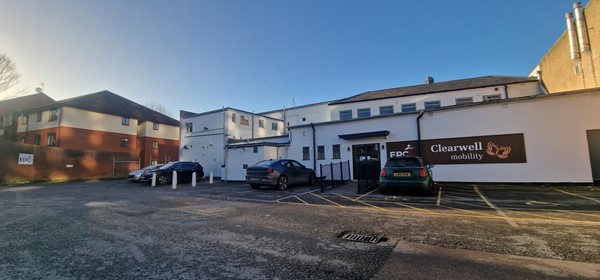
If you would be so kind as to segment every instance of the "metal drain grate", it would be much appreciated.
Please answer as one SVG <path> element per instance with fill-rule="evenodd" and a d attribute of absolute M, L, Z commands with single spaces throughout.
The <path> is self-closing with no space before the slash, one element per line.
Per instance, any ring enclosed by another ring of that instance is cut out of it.
<path fill-rule="evenodd" d="M 365 235 L 350 233 L 343 233 L 340 237 L 340 238 L 348 241 L 352 241 L 370 243 L 378 243 L 383 241 L 383 242 L 387 241 L 387 238 L 374 236 Z"/>

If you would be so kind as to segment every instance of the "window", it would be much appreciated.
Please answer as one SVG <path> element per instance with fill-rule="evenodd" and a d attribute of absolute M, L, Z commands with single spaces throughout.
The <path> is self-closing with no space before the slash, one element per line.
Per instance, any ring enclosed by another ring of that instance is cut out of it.
<path fill-rule="evenodd" d="M 323 146 L 317 146 L 317 159 L 322 160 L 326 159 L 325 158 L 325 147 Z"/>
<path fill-rule="evenodd" d="M 339 112 L 340 120 L 348 120 L 352 119 L 352 110 L 344 110 Z"/>
<path fill-rule="evenodd" d="M 272 130 L 274 131 L 278 131 L 278 123 L 273 122 L 272 125 Z"/>
<path fill-rule="evenodd" d="M 243 125 L 249 126 L 249 117 L 244 115 L 240 115 L 240 124 Z"/>
<path fill-rule="evenodd" d="M 56 135 L 55 133 L 49 133 L 48 136 L 47 146 L 56 146 L 57 142 Z"/>
<path fill-rule="evenodd" d="M 388 105 L 390 106 L 380 106 L 379 109 L 379 114 L 382 115 L 389 115 L 394 113 L 393 105 Z"/>
<path fill-rule="evenodd" d="M 27 124 L 28 120 L 28 116 L 27 115 L 23 115 L 22 118 L 22 124 L 25 124 L 23 125 Z"/>
<path fill-rule="evenodd" d="M 260 128 L 264 128 L 265 127 L 265 123 L 264 120 L 258 120 L 258 125 Z"/>
<path fill-rule="evenodd" d="M 357 114 L 358 118 L 367 118 L 371 116 L 370 108 L 362 108 L 357 110 Z"/>
<path fill-rule="evenodd" d="M 122 125 L 127 126 L 129 126 L 130 121 L 128 117 L 122 117 Z"/>
<path fill-rule="evenodd" d="M 153 141 L 152 144 L 152 149 L 158 149 L 159 144 L 158 141 Z"/>
<path fill-rule="evenodd" d="M 433 109 L 442 107 L 441 106 L 441 102 L 439 100 L 435 101 L 428 101 L 424 103 L 425 110 Z"/>
<path fill-rule="evenodd" d="M 51 110 L 50 113 L 49 121 L 54 121 L 58 120 L 58 109 L 53 109 L 55 110 Z"/>
<path fill-rule="evenodd" d="M 407 104 L 402 104 L 401 106 L 402 112 L 415 112 L 416 110 L 416 103 L 409 103 Z"/>
<path fill-rule="evenodd" d="M 308 147 L 303 147 L 303 160 L 310 160 L 310 148 Z"/>
<path fill-rule="evenodd" d="M 234 113 L 232 113 L 231 118 L 231 122 L 235 123 L 236 121 L 236 114 Z"/>
<path fill-rule="evenodd" d="M 120 147 L 128 147 L 128 139 L 126 138 L 121 138 L 120 143 Z"/>
<path fill-rule="evenodd" d="M 333 152 L 332 153 L 333 156 L 333 159 L 340 159 L 341 157 L 341 155 L 340 150 L 341 152 L 340 146 L 339 144 L 336 144 L 332 145 L 332 147 Z"/>
<path fill-rule="evenodd" d="M 258 147 L 254 146 L 256 147 L 253 147 L 253 153 L 258 153 Z"/>
<path fill-rule="evenodd" d="M 37 112 L 37 116 L 36 120 L 37 122 L 41 122 L 42 120 L 42 118 L 43 112 L 39 111 L 41 112 Z"/>
<path fill-rule="evenodd" d="M 473 103 L 473 97 L 465 97 L 463 98 L 456 98 L 456 105 L 460 105 L 469 104 Z"/>
<path fill-rule="evenodd" d="M 153 130 L 154 130 L 158 131 L 159 129 L 159 123 L 154 122 L 153 125 Z"/>
<path fill-rule="evenodd" d="M 483 101 L 494 101 L 499 100 L 501 99 L 501 95 L 499 94 L 495 94 L 493 95 L 487 95 L 483 96 Z"/>
<path fill-rule="evenodd" d="M 34 138 L 34 145 L 40 145 L 41 141 L 41 136 L 39 135 L 35 135 Z"/>
<path fill-rule="evenodd" d="M 185 123 L 186 128 L 185 132 L 186 130 L 186 133 L 190 133 L 193 132 L 193 123 Z"/>

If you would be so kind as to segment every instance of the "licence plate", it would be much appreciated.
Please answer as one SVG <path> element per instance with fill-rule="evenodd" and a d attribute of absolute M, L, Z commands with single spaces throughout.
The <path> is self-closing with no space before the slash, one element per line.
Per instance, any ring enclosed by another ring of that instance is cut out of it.
<path fill-rule="evenodd" d="M 393 173 L 394 177 L 410 177 L 412 174 L 409 172 L 397 172 Z"/>

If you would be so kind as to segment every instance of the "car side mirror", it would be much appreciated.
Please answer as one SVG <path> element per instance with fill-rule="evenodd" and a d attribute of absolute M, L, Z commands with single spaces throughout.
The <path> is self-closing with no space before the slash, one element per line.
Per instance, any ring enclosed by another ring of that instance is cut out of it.
<path fill-rule="evenodd" d="M 427 165 L 429 169 L 432 169 L 434 166 L 434 164 L 429 164 Z"/>

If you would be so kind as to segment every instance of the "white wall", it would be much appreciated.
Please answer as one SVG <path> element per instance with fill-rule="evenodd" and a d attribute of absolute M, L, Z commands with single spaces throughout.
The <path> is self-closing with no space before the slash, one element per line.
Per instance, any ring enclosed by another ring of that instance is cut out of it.
<path fill-rule="evenodd" d="M 506 90 L 504 86 L 496 86 L 484 88 L 471 89 L 427 94 L 414 95 L 369 101 L 331 105 L 331 120 L 340 120 L 339 111 L 352 110 L 353 118 L 357 118 L 357 109 L 370 108 L 371 116 L 379 115 L 379 107 L 392 105 L 395 113 L 402 112 L 402 104 L 416 103 L 416 110 L 424 110 L 424 103 L 428 101 L 434 101 L 439 100 L 442 107 L 456 105 L 456 98 L 473 97 L 473 102 L 483 102 L 484 96 L 500 94 L 501 99 L 505 99 L 506 93 L 508 91 L 508 97 L 512 98 L 532 95 L 543 94 L 542 90 L 537 82 L 508 85 Z"/>
<path fill-rule="evenodd" d="M 227 168 L 226 175 L 223 179 L 230 181 L 241 181 L 245 180 L 246 170 L 244 169 L 244 165 L 251 166 L 256 163 L 263 160 L 268 159 L 287 158 L 287 147 L 258 146 L 257 149 L 257 153 L 254 153 L 253 147 L 229 149 L 227 151 Z"/>
<path fill-rule="evenodd" d="M 425 113 L 421 120 L 422 140 L 519 133 L 524 133 L 527 162 L 516 164 L 468 164 L 446 165 L 439 164 L 434 167 L 434 179 L 440 181 L 493 182 L 592 182 L 591 167 L 587 141 L 586 130 L 600 129 L 600 92 L 563 95 L 547 95 L 529 99 L 504 101 L 500 103 L 488 103 L 465 107 L 448 108 Z M 377 143 L 382 144 L 389 142 L 417 140 L 416 113 L 316 125 L 316 137 L 317 145 L 326 145 L 326 163 L 331 161 L 331 144 L 341 144 L 342 160 L 352 160 L 351 146 L 357 144 Z M 311 168 L 314 154 L 312 143 L 312 131 L 310 125 L 291 128 L 292 140 L 289 152 L 291 158 L 302 160 L 302 147 L 311 147 L 311 160 L 301 162 Z M 373 131 L 390 130 L 388 138 L 378 137 L 349 140 L 340 139 L 338 135 Z M 385 150 L 381 150 L 382 165 L 386 160 Z"/>

